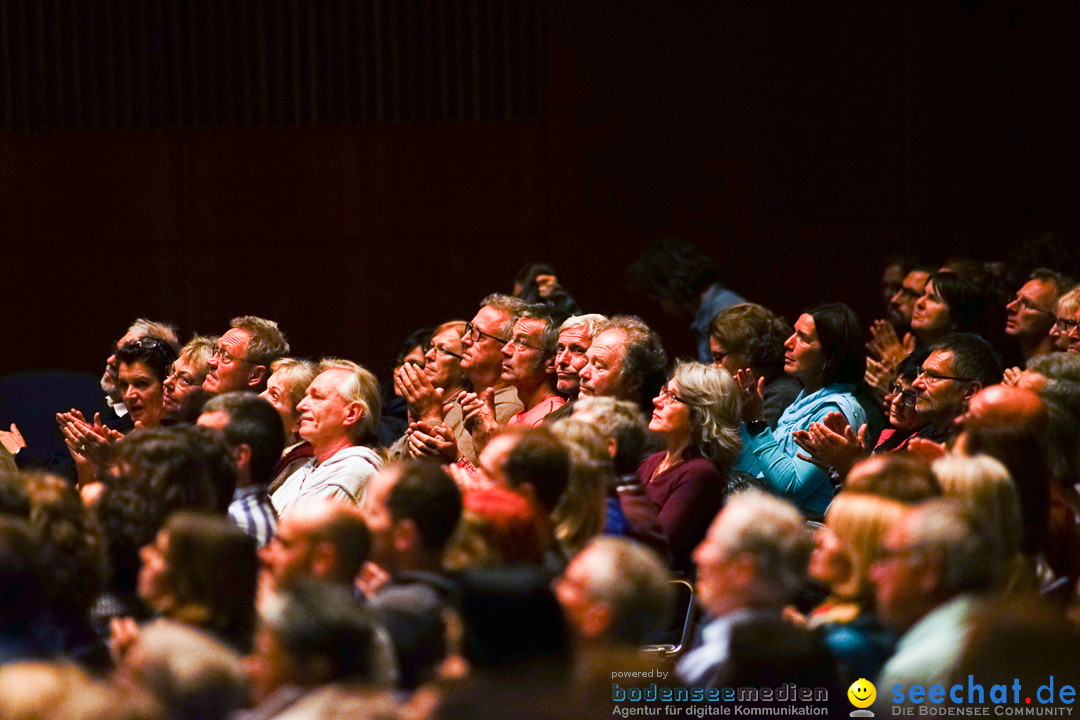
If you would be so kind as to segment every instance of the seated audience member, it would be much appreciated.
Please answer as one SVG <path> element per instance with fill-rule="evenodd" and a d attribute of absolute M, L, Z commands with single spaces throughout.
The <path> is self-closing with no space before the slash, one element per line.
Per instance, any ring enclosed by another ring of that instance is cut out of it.
<path fill-rule="evenodd" d="M 664 560 L 649 548 L 626 538 L 598 537 L 590 541 L 571 561 L 553 587 L 580 647 L 587 651 L 593 648 L 622 649 L 636 653 L 667 621 L 670 614 L 673 597 L 668 569 Z"/>
<path fill-rule="evenodd" d="M 352 503 L 334 499 L 315 499 L 300 502 L 290 514 L 282 518 L 270 543 L 258 552 L 261 565 L 260 582 L 260 593 L 279 592 L 292 588 L 299 580 L 315 580 L 351 589 L 368 555 L 371 543 L 370 532 L 359 509 Z"/>
<path fill-rule="evenodd" d="M 841 413 L 831 413 L 821 422 L 811 423 L 807 430 L 798 430 L 793 433 L 794 442 L 806 453 L 806 458 L 830 471 L 832 479 L 844 477 L 855 464 L 874 453 L 904 450 L 912 439 L 917 437 L 935 439 L 948 436 L 949 431 L 942 432 L 932 424 L 925 421 L 915 409 L 917 392 L 912 385 L 920 370 L 922 363 L 929 354 L 929 348 L 919 348 L 912 351 L 896 368 L 897 376 L 885 397 L 889 426 L 881 432 L 876 445 L 871 449 L 865 424 L 855 433 Z"/>
<path fill-rule="evenodd" d="M 558 335 L 557 319 L 545 305 L 524 307 L 513 328 L 511 338 L 502 348 L 503 359 L 501 379 L 516 389 L 518 398 L 525 408 L 507 421 L 507 425 L 524 425 L 537 428 L 543 421 L 545 417 L 566 403 L 565 399 L 556 393 L 555 352 Z"/>
<path fill-rule="evenodd" d="M 428 419 L 411 423 L 409 430 L 409 453 L 415 457 L 440 457 L 449 462 L 464 461 L 475 464 L 479 452 L 498 428 L 523 409 L 515 389 L 502 379 L 503 347 L 510 341 L 515 323 L 525 305 L 521 300 L 494 293 L 483 300 L 479 311 L 465 327 L 462 339 L 462 356 L 460 367 L 472 388 L 472 392 L 463 392 L 443 406 L 430 405 L 442 414 L 441 425 L 434 417 L 434 412 L 428 413 Z"/>
<path fill-rule="evenodd" d="M 550 718 L 554 720 L 596 716 L 592 713 L 585 713 L 570 700 L 572 669 L 569 637 L 559 604 L 551 587 L 551 577 L 538 567 L 519 566 L 474 569 L 462 574 L 461 619 L 464 625 L 463 654 L 470 673 L 445 696 L 434 717 L 443 719 L 488 717 L 509 718 Z"/>
<path fill-rule="evenodd" d="M 793 402 L 801 390 L 800 381 L 784 372 L 784 342 L 792 333 L 791 326 L 763 306 L 750 303 L 740 303 L 722 311 L 711 321 L 709 341 L 713 363 L 722 367 L 735 377 L 740 370 L 751 370 L 756 377 L 763 378 L 764 416 L 770 427 L 775 427 L 783 410 Z"/>
<path fill-rule="evenodd" d="M 580 382 L 579 373 L 587 361 L 586 354 L 595 336 L 607 320 L 605 316 L 598 314 L 575 315 L 565 320 L 559 328 L 555 354 L 556 391 L 569 401 L 545 418 L 545 422 L 553 422 L 571 415 L 574 403 L 578 399 Z"/>
<path fill-rule="evenodd" d="M 31 507 L 30 524 L 38 539 L 40 559 L 45 570 L 44 578 L 46 595 L 42 604 L 43 620 L 37 630 L 42 642 L 55 656 L 61 656 L 78 663 L 89 671 L 103 671 L 111 666 L 108 650 L 91 625 L 89 611 L 102 586 L 105 569 L 104 539 L 92 515 L 82 502 L 78 492 L 69 482 L 58 477 L 42 473 L 31 473 L 22 477 Z"/>
<path fill-rule="evenodd" d="M 651 399 L 663 384 L 668 359 L 658 336 L 639 318 L 632 316 L 615 316 L 602 326 L 586 352 L 586 362 L 579 372 L 579 397 L 606 396 L 637 403 L 643 410 L 651 410 Z"/>
<path fill-rule="evenodd" d="M 275 322 L 253 316 L 244 316 L 231 319 L 229 330 L 219 338 L 215 351 L 208 360 L 208 372 L 203 384 L 204 390 L 213 395 L 234 391 L 249 391 L 258 393 L 265 389 L 267 380 L 271 374 L 270 367 L 273 361 L 289 355 L 289 344 Z"/>
<path fill-rule="evenodd" d="M 401 372 L 407 366 L 423 372 L 426 367 L 426 354 L 432 340 L 433 331 L 429 328 L 420 328 L 409 334 L 393 362 L 392 383 L 381 383 L 380 396 L 383 410 L 376 433 L 380 446 L 389 447 L 399 440 L 407 428 L 410 421 L 408 414 L 408 399 L 400 382 Z"/>
<path fill-rule="evenodd" d="M 170 372 L 163 383 L 163 398 L 164 419 L 171 423 L 182 422 L 194 422 L 208 395 L 202 388 L 208 369 L 208 360 L 216 349 L 217 338 L 205 336 L 195 336 L 179 352 L 177 359 L 173 362 Z"/>
<path fill-rule="evenodd" d="M 902 255 L 892 255 L 885 259 L 880 282 L 882 299 L 885 308 L 889 308 L 890 300 L 902 286 L 902 282 L 915 262 L 913 257 Z"/>
<path fill-rule="evenodd" d="M 981 390 L 972 400 L 968 410 L 960 419 L 963 430 L 956 444 L 957 449 L 967 454 L 985 453 L 1001 461 L 1009 469 L 1019 497 L 1023 531 L 1020 548 L 1031 560 L 1049 565 L 1052 575 L 1042 570 L 1041 585 L 1050 584 L 1053 575 L 1070 578 L 1070 586 L 1080 574 L 1080 539 L 1075 514 L 1071 509 L 1062 488 L 1051 475 L 1048 447 L 1049 417 L 1046 405 L 1037 394 L 1025 390 L 998 385 Z"/>
<path fill-rule="evenodd" d="M 216 511 L 225 514 L 232 499 L 236 483 L 236 465 L 227 447 L 213 430 L 188 426 L 175 426 L 134 434 L 117 443 L 110 474 L 105 483 L 105 493 L 118 488 L 132 487 L 146 494 L 152 502 L 153 516 L 159 525 L 174 511 L 182 509 Z M 84 488 L 84 501 L 88 495 Z"/>
<path fill-rule="evenodd" d="M 1006 308 L 1008 312 L 1005 333 L 1019 344 L 1021 354 L 1025 362 L 1054 350 L 1054 339 L 1050 333 L 1056 321 L 1054 310 L 1057 300 L 1075 284 L 1060 273 L 1046 268 L 1041 268 L 1034 271 Z"/>
<path fill-rule="evenodd" d="M 994 703 L 991 693 L 994 685 L 1004 685 L 1012 689 L 1014 682 L 1026 689 L 1038 687 L 1047 683 L 1050 677 L 1060 678 L 1061 669 L 1080 666 L 1080 635 L 1075 624 L 1062 617 L 1060 609 L 1031 597 L 1001 599 L 981 608 L 972 616 L 969 630 L 946 687 L 961 683 L 966 701 L 969 678 L 979 687 L 968 702 L 986 706 Z M 1058 694 L 1055 701 L 1063 697 Z"/>
<path fill-rule="evenodd" d="M 1080 309 L 1080 285 L 1077 285 L 1060 297 L 1055 305 L 1055 324 L 1049 333 L 1054 339 L 1054 349 L 1058 351 L 1067 351 L 1076 352 L 1080 349 L 1080 345 L 1074 340 L 1080 320 L 1076 316 Z"/>
<path fill-rule="evenodd" d="M 343 359 L 325 359 L 319 364 L 320 373 L 308 387 L 304 398 L 297 406 L 300 416 L 299 435 L 312 444 L 313 456 L 287 477 L 270 497 L 279 517 L 284 517 L 298 500 L 323 497 L 334 498 L 359 503 L 370 479 L 383 464 L 383 455 L 372 445 L 380 411 L 378 384 L 373 374 L 359 365 Z"/>
<path fill-rule="evenodd" d="M 131 428 L 133 423 L 127 415 L 128 411 L 124 404 L 123 395 L 118 386 L 119 361 L 115 351 L 107 358 L 105 371 L 100 381 L 107 406 L 104 416 L 104 425 L 118 430 L 125 431 Z M 117 351 L 127 343 L 146 338 L 153 338 L 161 340 L 171 346 L 173 354 L 177 353 L 179 346 L 175 328 L 166 323 L 140 318 L 133 322 L 124 335 L 116 342 L 115 347 Z"/>
<path fill-rule="evenodd" d="M 873 612 L 873 587 L 870 581 L 870 568 L 881 556 L 881 544 L 884 533 L 906 510 L 906 506 L 898 501 L 871 494 L 842 492 L 835 498 L 826 515 L 824 525 L 817 530 L 808 570 L 810 577 L 827 587 L 829 595 L 808 617 L 810 627 L 821 628 L 830 651 L 849 668 L 854 678 L 873 678 L 892 651 L 896 639 L 881 626 Z"/>
<path fill-rule="evenodd" d="M 141 549 L 142 567 L 139 574 L 139 595 L 160 616 L 205 630 L 240 653 L 251 650 L 255 621 L 255 599 L 258 565 L 254 540 L 230 522 L 218 516 L 183 511 L 173 514 L 158 533 L 155 541 Z M 112 642 L 115 650 L 121 658 L 131 646 L 138 633 L 134 621 L 117 619 L 112 622 Z"/>
<path fill-rule="evenodd" d="M 719 274 L 716 264 L 693 242 L 680 238 L 663 238 L 652 243 L 631 268 L 630 273 L 633 283 L 660 304 L 667 313 L 693 316 L 691 330 L 696 344 L 698 361 L 708 363 L 712 360 L 709 342 L 709 324 L 716 315 L 731 306 L 745 301 L 736 293 L 721 286 L 718 281 Z"/>
<path fill-rule="evenodd" d="M 159 424 L 164 414 L 164 396 L 163 383 L 169 375 L 173 363 L 177 358 L 175 348 L 167 342 L 153 338 L 142 338 L 122 346 L 116 353 L 119 362 L 117 385 L 129 414 L 136 427 L 153 428 Z"/>
<path fill-rule="evenodd" d="M 1005 379 L 1002 383 L 1040 393 L 1047 387 L 1048 382 L 1063 382 L 1080 383 L 1080 354 L 1057 351 L 1033 357 L 1022 371 L 1017 368 L 1011 368 L 1005 371 Z"/>
<path fill-rule="evenodd" d="M 319 373 L 317 364 L 308 360 L 293 358 L 280 358 L 271 364 L 272 373 L 267 382 L 267 388 L 260 395 L 277 410 L 282 420 L 286 436 L 286 445 L 274 469 L 274 478 L 267 489 L 273 493 L 295 469 L 313 455 L 310 443 L 299 436 L 300 411 L 296 407 L 304 398 L 308 387 Z"/>
<path fill-rule="evenodd" d="M 0 516 L 0 667 L 27 661 L 49 659 L 55 653 L 35 632 L 43 616 L 43 604 L 46 596 L 44 567 L 39 558 L 39 548 L 32 529 L 24 519 L 4 514 Z"/>
<path fill-rule="evenodd" d="M 590 425 L 595 428 L 606 441 L 613 461 L 617 481 L 621 484 L 637 482 L 637 470 L 646 454 L 649 443 L 647 422 L 636 403 L 598 396 L 581 399 L 575 406 L 572 418 Z"/>
<path fill-rule="evenodd" d="M 673 569 L 684 571 L 691 567 L 690 556 L 705 534 L 723 503 L 727 493 L 732 467 L 743 449 L 739 434 L 739 388 L 725 369 L 709 365 L 679 362 L 676 366 L 671 378 L 655 399 L 649 429 L 663 438 L 666 449 L 647 457 L 637 471 L 646 496 L 653 506 L 669 547 Z"/>
<path fill-rule="evenodd" d="M 915 346 L 915 339 L 911 332 L 911 323 L 915 305 L 922 296 L 931 274 L 930 267 L 911 267 L 903 279 L 901 285 L 888 301 L 887 319 L 875 321 L 871 327 L 872 340 L 866 345 L 871 357 L 868 356 L 867 381 L 870 386 L 876 388 L 880 386 L 874 379 L 883 378 L 886 385 L 891 379 L 891 372 L 905 356 L 909 355 Z"/>
<path fill-rule="evenodd" d="M 921 296 L 915 304 L 911 324 L 912 331 L 920 344 L 934 344 L 945 336 L 952 333 L 978 333 L 987 336 L 984 324 L 988 304 L 986 296 L 970 278 L 949 271 L 940 271 L 931 275 Z"/>
<path fill-rule="evenodd" d="M 575 556 L 586 543 L 605 530 L 605 504 L 608 493 L 614 486 L 613 464 L 604 439 L 591 425 L 569 418 L 553 423 L 550 427 L 555 436 L 569 450 L 570 470 L 568 484 L 552 514 L 553 529 L 556 540 L 567 557 Z"/>
<path fill-rule="evenodd" d="M 844 481 L 843 490 L 855 493 L 868 493 L 888 498 L 907 504 L 915 504 L 941 496 L 943 491 L 931 468 L 930 462 L 923 457 L 910 452 L 899 452 L 886 454 L 877 454 L 855 464 Z"/>
<path fill-rule="evenodd" d="M 901 635 L 894 654 L 885 664 L 874 683 L 880 689 L 878 703 L 883 709 L 893 686 L 921 684 L 925 688 L 947 680 L 958 656 L 979 599 L 999 587 L 1004 559 L 998 553 L 1000 546 L 984 523 L 962 511 L 954 501 L 933 500 L 911 508 L 887 531 L 882 544 L 882 555 L 870 572 L 875 586 L 876 612 L 886 626 Z"/>
<path fill-rule="evenodd" d="M 446 656 L 443 610 L 457 602 L 457 590 L 442 568 L 442 557 L 458 523 L 462 510 L 461 492 L 445 470 L 430 461 L 411 461 L 385 467 L 374 477 L 361 509 L 372 537 L 371 561 L 390 575 L 376 590 L 368 602 L 374 618 L 387 629 L 396 650 L 401 687 L 411 690 L 431 679 L 436 666 Z"/>
<path fill-rule="evenodd" d="M 700 632 L 700 638 L 675 667 L 675 677 L 688 686 L 716 687 L 720 678 L 736 673 L 740 669 L 730 667 L 733 633 L 741 624 L 761 622 L 771 624 L 782 623 L 781 611 L 804 579 L 812 543 L 801 513 L 787 501 L 751 490 L 731 497 L 712 523 L 705 538 L 693 554 L 698 571 L 696 583 L 698 600 L 711 618 Z M 791 626 L 788 631 L 794 634 L 805 632 Z M 788 678 L 776 678 L 781 683 Z"/>
<path fill-rule="evenodd" d="M 854 395 L 855 384 L 862 378 L 865 362 L 858 322 L 853 311 L 844 304 L 824 304 L 802 315 L 795 324 L 795 332 L 785 343 L 785 372 L 801 381 L 803 389 L 797 399 L 782 414 L 774 431 L 770 430 L 764 415 L 762 390 L 763 382 L 748 371 L 740 371 L 737 378 L 742 391 L 742 442 L 744 451 L 735 468 L 761 478 L 770 491 L 794 500 L 803 512 L 811 516 L 822 517 L 833 496 L 833 488 L 826 470 L 798 457 L 799 448 L 793 437 L 794 431 L 807 429 L 812 422 L 821 422 L 830 412 L 842 412 L 850 427 L 859 427 L 867 416 Z"/>
<path fill-rule="evenodd" d="M 245 663 L 257 703 L 252 710 L 233 714 L 234 720 L 341 717 L 366 718 L 398 718 L 397 706 L 389 692 L 380 686 L 379 634 L 368 612 L 355 602 L 350 592 L 344 588 L 312 582 L 303 582 L 268 599 L 260 609 L 255 651 Z"/>
<path fill-rule="evenodd" d="M 163 340 L 145 337 L 126 343 L 117 350 L 117 391 L 123 399 L 127 414 L 136 427 L 150 429 L 158 426 L 163 416 L 163 383 L 177 355 L 174 346 Z M 98 415 L 92 425 L 76 410 L 56 416 L 68 449 L 75 462 L 78 482 L 84 484 L 93 482 L 100 474 L 108 452 L 108 445 L 120 439 L 122 435 L 102 424 Z"/>
<path fill-rule="evenodd" d="M 967 513 L 985 520 L 990 529 L 991 536 L 1000 543 L 1000 554 L 1010 565 L 1003 588 L 1008 592 L 1034 591 L 1037 587 L 1034 562 L 1026 559 L 1021 553 L 1022 525 L 1018 493 L 1008 470 L 998 459 L 983 454 L 971 456 L 953 453 L 934 461 L 932 468 L 947 498 L 954 498 Z"/>
<path fill-rule="evenodd" d="M 448 569 L 458 571 L 470 568 L 486 568 L 522 565 L 541 565 L 545 563 L 545 554 L 551 543 L 550 522 L 533 502 L 523 496 L 504 487 L 493 486 L 470 489 L 463 493 L 461 520 L 446 550 L 445 564 Z"/>
<path fill-rule="evenodd" d="M 569 479 L 570 464 L 568 451 L 547 427 L 535 428 L 514 427 L 505 430 L 488 443 L 480 457 L 480 468 L 484 476 L 495 485 L 508 489 L 522 496 L 541 513 L 544 523 L 544 535 L 550 538 L 546 562 L 552 570 L 561 570 L 566 560 L 559 546 L 552 537 L 553 515 L 565 492 Z"/>
<path fill-rule="evenodd" d="M 216 396 L 205 405 L 197 425 L 210 428 L 221 433 L 232 454 L 237 466 L 236 488 L 228 510 L 230 518 L 246 533 L 254 537 L 259 547 L 266 545 L 276 529 L 277 519 L 267 491 L 267 486 L 272 479 L 274 467 L 280 458 L 284 445 L 284 432 L 278 411 L 267 401 L 250 393 L 234 392 Z"/>
<path fill-rule="evenodd" d="M 232 712 L 246 705 L 247 684 L 242 665 L 242 657 L 237 651 L 206 633 L 184 623 L 159 618 L 141 627 L 137 638 L 125 654 L 116 675 L 124 685 L 142 688 L 156 699 L 166 710 L 169 720 L 225 720 Z"/>

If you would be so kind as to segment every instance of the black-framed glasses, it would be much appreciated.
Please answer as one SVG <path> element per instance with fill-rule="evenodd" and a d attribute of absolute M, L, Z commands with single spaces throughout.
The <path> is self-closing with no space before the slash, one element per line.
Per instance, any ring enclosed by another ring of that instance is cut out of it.
<path fill-rule="evenodd" d="M 1055 323 L 1055 327 L 1062 333 L 1068 333 L 1080 326 L 1080 321 L 1073 319 L 1058 317 Z"/>
<path fill-rule="evenodd" d="M 945 375 L 940 374 L 934 371 L 928 371 L 924 368 L 920 367 L 916 376 L 916 380 L 921 377 L 930 382 L 934 382 L 946 380 L 952 380 L 962 382 L 973 382 L 975 379 L 962 377 Z"/>
<path fill-rule="evenodd" d="M 504 346 L 509 340 L 492 335 L 481 330 L 471 322 L 466 323 L 466 324 L 463 336 L 468 338 L 473 342 L 478 342 L 481 336 L 490 339 L 494 340 Z"/>
<path fill-rule="evenodd" d="M 661 388 L 657 396 L 663 403 L 678 402 L 682 404 L 689 404 L 688 402 L 677 394 L 669 387 L 666 386 Z"/>
<path fill-rule="evenodd" d="M 434 351 L 436 355 L 442 354 L 441 355 L 453 357 L 459 359 L 463 359 L 463 355 L 451 351 L 444 346 L 438 345 L 433 345 L 428 349 Z"/>

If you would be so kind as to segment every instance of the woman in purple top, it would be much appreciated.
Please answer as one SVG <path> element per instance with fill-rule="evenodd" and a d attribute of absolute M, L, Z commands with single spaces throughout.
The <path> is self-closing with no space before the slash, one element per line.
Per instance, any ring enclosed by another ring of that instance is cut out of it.
<path fill-rule="evenodd" d="M 667 450 L 648 456 L 637 471 L 646 496 L 656 510 L 658 522 L 667 539 L 674 569 L 683 570 L 692 567 L 690 556 L 723 504 L 731 466 L 741 452 L 738 388 L 730 374 L 722 368 L 694 362 L 680 362 L 676 366 L 671 378 L 653 401 L 654 409 L 648 428 L 663 437 Z"/>

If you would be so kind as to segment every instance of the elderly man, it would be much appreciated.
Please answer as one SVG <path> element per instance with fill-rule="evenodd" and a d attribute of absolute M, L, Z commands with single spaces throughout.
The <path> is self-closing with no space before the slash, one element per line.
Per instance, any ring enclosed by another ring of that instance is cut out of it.
<path fill-rule="evenodd" d="M 215 351 L 208 361 L 208 372 L 203 383 L 203 389 L 212 394 L 236 391 L 262 392 L 270 375 L 270 366 L 274 360 L 289 355 L 289 345 L 283 333 L 273 321 L 253 316 L 244 316 L 231 319 L 229 330 L 219 338 Z"/>
<path fill-rule="evenodd" d="M 370 479 L 382 465 L 382 456 L 370 443 L 381 412 L 379 389 L 375 376 L 363 367 L 346 360 L 332 358 L 323 360 L 319 366 L 320 372 L 308 387 L 304 398 L 296 407 L 300 413 L 299 436 L 311 443 L 314 456 L 303 464 L 278 487 L 271 498 L 279 517 L 286 515 L 298 500 L 325 497 L 359 503 Z"/>
<path fill-rule="evenodd" d="M 920 684 L 925 692 L 935 684 L 945 682 L 962 647 L 967 627 L 980 595 L 994 588 L 1006 564 L 997 549 L 1000 545 L 981 522 L 948 500 L 932 500 L 912 508 L 888 530 L 883 540 L 881 559 L 871 568 L 871 577 L 875 585 L 876 613 L 889 628 L 902 635 L 893 656 L 884 666 L 876 682 L 879 703 L 891 702 L 898 692 L 905 699 L 912 685 Z"/>
<path fill-rule="evenodd" d="M 204 407 L 196 424 L 219 431 L 229 448 L 237 465 L 237 483 L 228 511 L 230 518 L 247 534 L 255 538 L 259 547 L 265 546 L 273 535 L 278 521 L 266 489 L 274 475 L 274 470 L 284 448 L 285 436 L 280 414 L 268 401 L 251 393 L 233 392 L 213 397 Z"/>
<path fill-rule="evenodd" d="M 949 432 L 954 431 L 955 419 L 966 411 L 969 402 L 982 388 L 999 383 L 1003 374 L 1000 360 L 988 343 L 979 336 L 966 333 L 955 333 L 947 336 L 933 346 L 929 355 L 923 362 L 918 374 L 912 384 L 912 388 L 917 392 L 914 409 L 920 421 L 930 424 L 940 431 Z"/>
<path fill-rule="evenodd" d="M 1037 356 L 1055 351 L 1053 336 L 1049 333 L 1056 323 L 1055 307 L 1057 300 L 1074 285 L 1072 280 L 1055 271 L 1043 268 L 1034 271 L 1017 293 L 1015 299 L 1006 306 L 1008 312 L 1005 333 L 1019 343 L 1021 353 L 1025 362 Z"/>
<path fill-rule="evenodd" d="M 254 709 L 232 715 L 238 720 L 266 720 L 270 718 L 363 717 L 397 717 L 397 704 L 387 690 L 377 687 L 387 673 L 380 652 L 380 632 L 364 608 L 356 604 L 347 589 L 316 583 L 302 583 L 267 600 L 261 607 L 254 652 L 247 660 L 246 665 L 257 702 Z"/>
<path fill-rule="evenodd" d="M 580 383 L 579 392 L 581 397 L 610 396 L 636 403 L 648 412 L 652 411 L 651 401 L 663 383 L 667 358 L 658 336 L 639 318 L 632 316 L 616 316 L 603 325 L 586 352 L 586 363 L 579 372 Z"/>
<path fill-rule="evenodd" d="M 461 460 L 471 464 L 477 460 L 478 452 L 496 430 L 524 408 L 517 395 L 516 389 L 503 379 L 503 349 L 511 340 L 516 321 L 526 304 L 517 299 L 496 293 L 484 298 L 479 311 L 466 326 L 461 340 L 463 349 L 460 367 L 473 387 L 473 393 L 459 393 L 458 398 L 441 406 L 430 401 L 427 405 L 441 413 L 442 422 L 434 411 L 409 426 L 408 451 L 413 457 L 438 457 L 450 462 Z"/>
<path fill-rule="evenodd" d="M 568 399 L 567 403 L 547 416 L 543 422 L 550 423 L 572 415 L 574 405 L 579 395 L 580 371 L 587 362 L 586 353 L 591 345 L 593 339 L 607 320 L 605 316 L 598 314 L 588 314 L 571 317 L 564 321 L 560 327 L 555 353 L 556 388 L 559 394 Z"/>
<path fill-rule="evenodd" d="M 682 658 L 676 667 L 676 676 L 688 686 L 714 686 L 718 677 L 730 672 L 730 663 L 739 662 L 731 653 L 733 637 L 740 626 L 750 623 L 781 624 L 780 613 L 804 577 L 812 547 L 812 541 L 802 515 L 794 505 L 775 497 L 755 492 L 744 492 L 731 497 L 712 524 L 705 539 L 693 553 L 698 570 L 696 585 L 699 601 L 712 618 L 701 632 L 701 641 Z M 801 632 L 792 627 L 789 633 Z"/>
<path fill-rule="evenodd" d="M 443 572 L 441 560 L 462 514 L 462 495 L 456 484 L 442 468 L 432 461 L 413 461 L 387 466 L 374 477 L 361 509 L 373 536 L 372 562 L 388 574 L 388 579 L 374 590 L 370 602 L 371 609 L 390 634 L 396 649 L 403 687 L 412 689 L 429 680 L 434 667 L 446 655 L 445 630 L 442 613 L 455 599 L 457 588 Z"/>
<path fill-rule="evenodd" d="M 547 305 L 538 304 L 525 307 L 514 326 L 511 338 L 502 348 L 503 359 L 501 379 L 513 386 L 524 409 L 509 419 L 507 425 L 539 426 L 548 415 L 564 405 L 567 401 L 556 392 L 555 352 L 558 333 L 554 314 Z"/>
<path fill-rule="evenodd" d="M 636 651 L 661 627 L 668 616 L 673 597 L 667 566 L 657 553 L 642 545 L 624 538 L 602 536 L 594 539 L 574 557 L 555 584 L 556 593 L 580 646 L 622 647 Z"/>

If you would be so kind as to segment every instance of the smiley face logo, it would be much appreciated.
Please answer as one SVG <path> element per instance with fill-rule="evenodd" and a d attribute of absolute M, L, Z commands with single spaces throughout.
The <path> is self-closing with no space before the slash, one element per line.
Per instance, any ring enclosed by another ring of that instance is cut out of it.
<path fill-rule="evenodd" d="M 847 695 L 851 704 L 857 708 L 867 708 L 876 700 L 876 688 L 871 682 L 864 678 L 860 678 L 849 687 Z"/>

